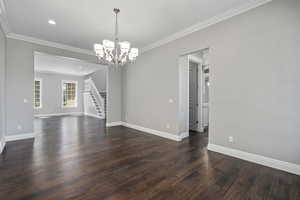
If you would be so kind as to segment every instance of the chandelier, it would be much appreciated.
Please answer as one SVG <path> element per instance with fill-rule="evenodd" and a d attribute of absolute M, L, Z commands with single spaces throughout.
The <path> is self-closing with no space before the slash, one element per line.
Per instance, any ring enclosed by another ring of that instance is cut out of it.
<path fill-rule="evenodd" d="M 126 41 L 122 42 L 119 41 L 118 32 L 118 14 L 121 10 L 117 8 L 114 8 L 114 12 L 116 16 L 115 25 L 115 36 L 114 41 L 107 40 L 103 40 L 103 44 L 94 44 L 94 49 L 96 56 L 97 56 L 100 63 L 109 65 L 120 66 L 124 65 L 127 63 L 131 63 L 135 61 L 137 56 L 138 56 L 138 49 L 136 48 L 132 48 L 130 47 L 130 43 Z"/>

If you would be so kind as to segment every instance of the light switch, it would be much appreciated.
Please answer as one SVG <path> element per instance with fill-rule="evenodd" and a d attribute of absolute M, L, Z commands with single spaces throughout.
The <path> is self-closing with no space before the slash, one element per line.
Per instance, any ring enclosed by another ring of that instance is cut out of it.
<path fill-rule="evenodd" d="M 173 99 L 169 99 L 169 103 L 174 103 L 174 100 Z"/>
<path fill-rule="evenodd" d="M 28 100 L 26 98 L 22 101 L 24 101 L 24 103 L 28 103 Z"/>

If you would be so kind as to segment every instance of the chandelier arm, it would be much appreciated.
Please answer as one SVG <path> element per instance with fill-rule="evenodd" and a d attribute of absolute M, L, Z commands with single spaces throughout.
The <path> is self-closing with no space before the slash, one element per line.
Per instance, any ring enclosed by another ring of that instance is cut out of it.
<path fill-rule="evenodd" d="M 122 66 L 126 64 L 126 63 L 133 62 L 136 58 L 138 54 L 138 49 L 134 48 L 135 49 L 130 49 L 130 43 L 126 42 L 120 43 L 119 36 L 118 18 L 118 14 L 120 11 L 120 9 L 116 8 L 113 10 L 115 14 L 115 25 L 114 46 L 112 46 L 111 41 L 105 40 L 105 44 L 103 41 L 103 48 L 102 46 L 103 51 L 101 53 L 97 54 L 97 45 L 95 49 L 98 59 L 107 64 L 116 66 Z M 134 50 L 134 52 L 131 51 Z"/>

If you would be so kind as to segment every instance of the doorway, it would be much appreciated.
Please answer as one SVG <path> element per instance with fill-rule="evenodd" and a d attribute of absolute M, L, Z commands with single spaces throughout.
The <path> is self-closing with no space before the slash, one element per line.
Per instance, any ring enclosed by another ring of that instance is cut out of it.
<path fill-rule="evenodd" d="M 107 91 L 108 84 L 107 83 L 107 76 L 108 71 L 106 66 L 92 63 L 82 60 L 39 52 L 34 52 L 34 115 L 38 118 L 48 118 L 53 116 L 72 115 L 86 115 L 104 120 L 106 119 Z"/>
<path fill-rule="evenodd" d="M 209 73 L 210 69 L 209 58 L 209 49 L 208 48 L 201 50 L 180 56 L 179 63 L 179 83 L 180 81 L 179 90 L 179 123 L 180 135 L 187 132 L 190 134 L 191 132 L 196 133 L 203 133 L 207 134 L 209 127 L 209 94 L 210 78 Z"/>

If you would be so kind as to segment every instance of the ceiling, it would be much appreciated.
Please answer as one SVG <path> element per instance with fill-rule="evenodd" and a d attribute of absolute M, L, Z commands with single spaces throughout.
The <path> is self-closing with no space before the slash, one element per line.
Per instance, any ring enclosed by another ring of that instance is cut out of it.
<path fill-rule="evenodd" d="M 135 46 L 141 48 L 190 27 L 194 25 L 225 13 L 230 10 L 240 8 L 244 5 L 254 4 L 264 0 L 125 0 L 50 0 L 46 1 L 40 0 L 0 0 L 4 1 L 6 9 L 6 16 L 11 32 L 40 39 L 72 46 L 84 49 L 92 49 L 95 42 L 100 42 L 104 39 L 113 39 L 114 27 L 114 15 L 112 11 L 115 6 L 121 9 L 119 21 L 120 25 L 120 39 L 130 41 Z M 57 24 L 52 26 L 47 23 L 49 19 L 54 19 Z"/>
<path fill-rule="evenodd" d="M 87 75 L 96 71 L 106 69 L 106 67 L 102 65 L 91 63 L 86 62 L 78 59 L 59 56 L 52 55 L 38 52 L 35 52 L 34 57 L 34 68 L 35 72 L 53 73 L 58 74 L 65 74 L 69 75 L 82 76 Z"/>

